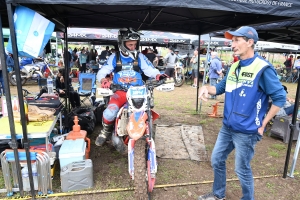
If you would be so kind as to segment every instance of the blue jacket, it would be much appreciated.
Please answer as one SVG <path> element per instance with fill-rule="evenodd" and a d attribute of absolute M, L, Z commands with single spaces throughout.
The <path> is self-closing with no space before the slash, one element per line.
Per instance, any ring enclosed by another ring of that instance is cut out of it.
<path fill-rule="evenodd" d="M 142 78 L 140 73 L 130 69 L 133 65 L 134 59 L 128 56 L 125 56 L 120 53 L 120 57 L 122 64 L 122 68 L 124 69 L 114 74 L 113 82 L 116 84 L 125 85 L 143 85 Z M 147 58 L 146 56 L 141 53 L 139 53 L 138 60 L 138 65 L 140 69 L 145 75 L 149 77 L 154 78 L 160 73 Z M 97 79 L 99 81 L 101 81 L 101 79 L 105 78 L 107 74 L 109 74 L 112 72 L 116 72 L 117 63 L 116 56 L 115 54 L 112 54 L 108 59 L 107 61 L 99 71 L 98 70 Z"/>
<path fill-rule="evenodd" d="M 235 131 L 251 134 L 256 133 L 258 128 L 262 126 L 262 121 L 267 111 L 268 98 L 271 97 L 273 104 L 279 107 L 283 106 L 286 100 L 286 93 L 283 88 L 276 75 L 276 73 L 272 65 L 257 54 L 255 54 L 254 57 L 234 63 L 224 79 L 220 83 L 216 85 L 217 94 L 221 94 L 225 92 L 225 103 L 223 124 Z M 238 70 L 238 65 L 240 66 L 240 70 Z"/>

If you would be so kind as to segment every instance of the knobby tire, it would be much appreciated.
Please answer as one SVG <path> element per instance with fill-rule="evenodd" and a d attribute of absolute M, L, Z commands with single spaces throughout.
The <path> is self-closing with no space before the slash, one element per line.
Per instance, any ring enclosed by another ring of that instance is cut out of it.
<path fill-rule="evenodd" d="M 148 186 L 146 178 L 146 150 L 145 152 L 146 146 L 146 141 L 142 139 L 140 139 L 135 142 L 134 151 L 134 181 L 135 189 L 134 193 L 135 197 L 136 200 L 147 200 L 148 198 Z"/>

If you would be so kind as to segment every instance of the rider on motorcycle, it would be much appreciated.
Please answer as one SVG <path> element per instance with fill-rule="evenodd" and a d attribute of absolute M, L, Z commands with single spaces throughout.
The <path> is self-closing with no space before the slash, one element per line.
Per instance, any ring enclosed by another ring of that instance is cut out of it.
<path fill-rule="evenodd" d="M 102 88 L 109 88 L 111 83 L 105 77 L 112 72 L 114 72 L 113 81 L 114 84 L 122 85 L 122 88 L 126 88 L 132 85 L 143 85 L 142 77 L 141 73 L 143 72 L 146 76 L 158 79 L 159 80 L 165 79 L 166 75 L 160 73 L 144 55 L 138 51 L 140 42 L 140 33 L 131 28 L 121 28 L 118 33 L 118 43 L 119 51 L 109 57 L 106 63 L 99 71 L 97 75 L 97 80 L 100 81 Z M 100 133 L 95 142 L 96 146 L 102 146 L 107 139 L 107 138 L 112 132 L 115 119 L 119 110 L 127 101 L 126 96 L 126 92 L 123 90 L 117 90 L 112 97 L 111 97 L 107 107 L 104 111 L 102 120 L 103 128 Z"/>

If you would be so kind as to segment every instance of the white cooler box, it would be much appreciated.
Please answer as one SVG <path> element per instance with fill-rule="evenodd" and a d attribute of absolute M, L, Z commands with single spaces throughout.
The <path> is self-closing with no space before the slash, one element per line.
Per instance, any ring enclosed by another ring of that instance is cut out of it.
<path fill-rule="evenodd" d="M 77 139 L 75 140 L 64 140 L 64 141 L 59 151 L 60 168 L 62 169 L 65 166 L 73 162 L 85 160 L 86 141 L 85 143 L 84 139 Z"/>

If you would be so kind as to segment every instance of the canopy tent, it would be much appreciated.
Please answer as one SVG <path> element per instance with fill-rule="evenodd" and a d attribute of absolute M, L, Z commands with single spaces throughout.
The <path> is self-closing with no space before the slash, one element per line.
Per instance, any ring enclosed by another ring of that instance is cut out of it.
<path fill-rule="evenodd" d="M 192 1 L 166 0 L 167 1 L 155 0 L 150 1 L 146 0 L 137 1 L 125 0 L 116 0 L 112 1 L 102 0 L 78 0 L 74 1 L 64 0 L 6 0 L 9 15 L 6 14 L 5 4 L 3 5 L 4 0 L 0 0 L 2 4 L 0 4 L 2 23 L 2 27 L 10 27 L 13 36 L 12 43 L 14 55 L 17 55 L 16 43 L 14 29 L 12 4 L 22 5 L 32 9 L 38 12 L 56 24 L 56 30 L 67 32 L 67 27 L 94 27 L 117 28 L 130 26 L 139 30 L 152 30 L 192 34 L 199 35 L 219 30 L 234 28 L 242 25 L 255 24 L 264 24 L 268 22 L 281 21 L 299 17 L 300 3 L 298 0 L 275 1 L 257 1 L 213 0 Z M 26 153 L 29 158 L 27 138 L 26 120 L 22 120 L 23 131 Z M 7 101 L 9 104 L 11 100 L 7 76 L 4 72 L 3 76 L 7 93 Z M 14 125 L 11 126 L 12 141 L 12 145 L 16 146 L 16 138 Z M 4 63 L 4 48 L 0 46 L 0 54 L 2 62 Z M 19 96 L 22 96 L 22 85 L 18 83 L 17 87 Z M 9 115 L 13 115 L 11 105 L 7 107 Z M 19 98 L 20 107 L 23 107 L 24 103 L 22 98 Z M 23 108 L 21 111 L 21 118 L 25 119 L 25 114 Z M 19 66 L 16 59 L 15 64 L 15 68 L 18 72 Z M 20 81 L 20 74 L 17 74 L 17 80 Z M 13 118 L 10 116 L 9 121 L 13 123 Z M 20 170 L 17 169 L 18 177 L 20 177 Z M 33 188 L 31 191 L 33 197 L 35 194 Z M 30 176 L 31 185 L 33 185 L 32 177 Z M 65 41 L 67 49 L 68 37 Z M 28 164 L 30 167 L 30 159 L 28 159 Z M 23 196 L 23 192 L 21 188 L 21 196 Z M 17 151 L 14 148 L 16 156 Z M 19 180 L 21 186 L 22 185 L 21 180 Z M 67 58 L 65 63 L 68 63 Z"/>
<path fill-rule="evenodd" d="M 103 29 L 81 28 L 69 28 L 68 31 L 68 37 L 69 41 L 77 41 L 81 40 L 88 41 L 94 44 L 107 43 L 116 43 L 117 39 L 118 31 L 120 29 L 113 29 L 111 30 Z M 152 31 L 141 31 L 142 35 L 141 36 L 141 43 L 143 44 L 147 43 L 148 44 L 154 44 L 152 43 L 158 44 L 179 43 L 189 44 L 191 39 L 187 39 L 180 36 L 176 36 L 171 33 L 166 32 Z M 60 38 L 64 38 L 64 33 L 62 32 L 57 32 L 57 37 Z"/>
<path fill-rule="evenodd" d="M 259 40 L 264 41 L 275 42 L 279 43 L 292 44 L 299 44 L 300 42 L 300 20 L 291 20 L 289 21 L 272 23 L 263 25 L 259 25 L 253 26 L 257 31 L 259 36 Z M 219 31 L 208 34 L 212 37 L 224 37 L 224 32 L 226 31 L 222 30 L 224 31 Z M 230 29 L 226 29 L 224 30 L 228 30 Z"/>
<path fill-rule="evenodd" d="M 136 2 L 129 0 L 117 0 L 113 1 L 99 0 L 78 0 L 70 2 L 69 0 L 8 0 L 5 2 L 20 4 L 30 8 L 45 16 L 56 24 L 56 30 L 64 31 L 64 26 L 73 27 L 94 27 L 117 28 L 130 26 L 140 30 L 156 30 L 168 32 L 175 32 L 198 35 L 228 28 L 233 28 L 247 24 L 264 24 L 268 22 L 285 20 L 299 16 L 300 1 L 296 0 L 287 0 L 283 2 L 275 1 L 273 5 L 269 4 L 264 1 L 254 1 L 212 0 L 192 1 L 184 2 L 177 0 L 165 0 L 167 1 L 155 0 L 150 1 L 144 0 Z M 8 28 L 8 24 L 4 19 L 3 26 Z"/>

